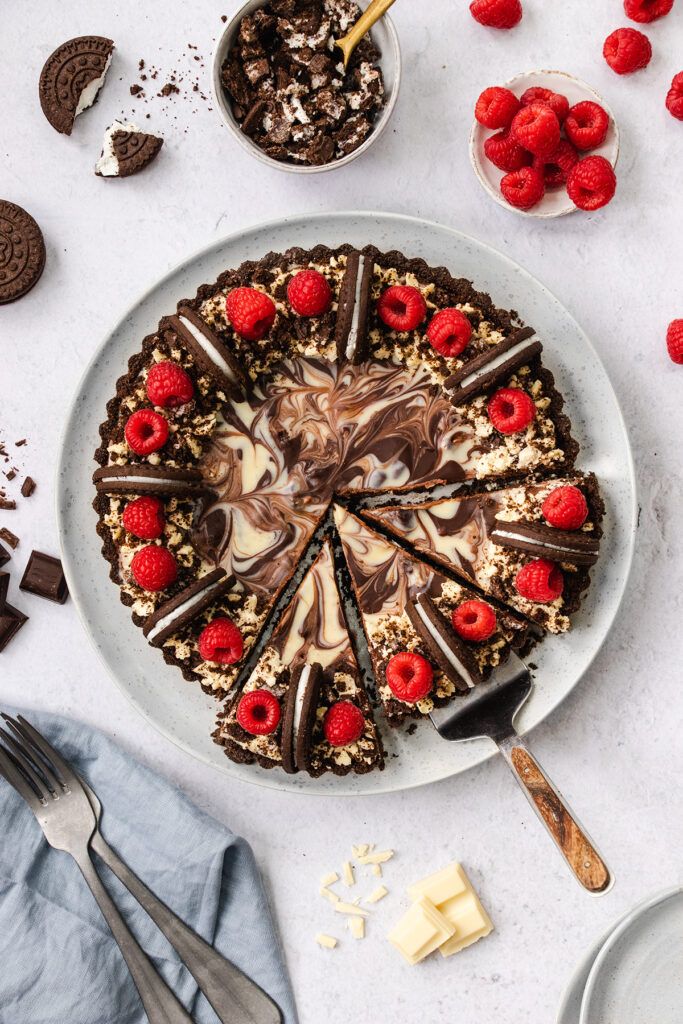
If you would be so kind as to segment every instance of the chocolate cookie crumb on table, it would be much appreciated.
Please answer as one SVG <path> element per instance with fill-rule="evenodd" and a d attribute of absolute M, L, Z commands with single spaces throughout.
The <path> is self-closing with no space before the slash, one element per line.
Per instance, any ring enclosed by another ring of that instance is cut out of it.
<path fill-rule="evenodd" d="M 356 150 L 372 132 L 375 119 L 385 102 L 384 83 L 379 63 L 381 55 L 368 36 L 360 42 L 345 73 L 341 55 L 334 47 L 334 40 L 345 35 L 361 14 L 359 6 L 351 0 L 272 0 L 242 20 L 236 42 L 222 68 L 222 84 L 232 101 L 233 112 L 244 133 L 268 156 L 281 162 L 318 166 L 340 159 Z"/>

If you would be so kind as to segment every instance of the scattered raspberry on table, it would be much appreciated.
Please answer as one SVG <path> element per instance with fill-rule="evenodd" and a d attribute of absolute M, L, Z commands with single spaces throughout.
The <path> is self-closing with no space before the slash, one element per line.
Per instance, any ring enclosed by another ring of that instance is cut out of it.
<path fill-rule="evenodd" d="M 523 16 L 523 10 L 520 0 L 474 0 L 470 5 L 470 11 L 474 19 L 480 24 L 489 27 L 500 29 L 511 29 L 520 22 Z"/>
<path fill-rule="evenodd" d="M 649 64 L 652 56 L 652 48 L 648 37 L 638 30 L 631 28 L 619 28 L 610 34 L 606 39 L 603 46 L 603 56 L 610 67 L 619 75 L 629 74 L 644 68 Z"/>
<path fill-rule="evenodd" d="M 641 23 L 648 23 L 656 20 L 669 14 L 673 6 L 674 0 L 624 0 L 624 9 L 627 16 L 634 21 Z"/>
<path fill-rule="evenodd" d="M 672 116 L 683 121 L 683 72 L 679 72 L 674 77 L 666 97 L 666 106 Z"/>
<path fill-rule="evenodd" d="M 667 350 L 672 361 L 677 364 L 683 364 L 683 319 L 675 319 L 669 325 L 666 336 Z"/>

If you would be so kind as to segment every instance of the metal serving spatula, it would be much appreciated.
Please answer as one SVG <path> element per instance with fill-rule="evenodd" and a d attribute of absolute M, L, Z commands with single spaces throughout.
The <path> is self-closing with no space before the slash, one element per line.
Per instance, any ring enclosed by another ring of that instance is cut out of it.
<path fill-rule="evenodd" d="M 468 695 L 458 698 L 446 707 L 431 711 L 430 717 L 439 734 L 446 740 L 464 740 L 487 737 L 496 743 L 529 802 L 544 825 L 579 883 L 591 894 L 605 894 L 614 882 L 609 870 L 559 792 L 542 770 L 513 725 L 514 718 L 531 692 L 532 682 L 527 667 L 517 655 L 511 652 L 508 661 L 496 670 L 489 681 L 472 689 Z"/>

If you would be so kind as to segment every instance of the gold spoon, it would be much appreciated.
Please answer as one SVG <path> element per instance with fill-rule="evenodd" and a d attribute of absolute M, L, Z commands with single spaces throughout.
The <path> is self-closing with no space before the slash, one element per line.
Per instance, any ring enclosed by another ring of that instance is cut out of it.
<path fill-rule="evenodd" d="M 346 70 L 354 50 L 362 38 L 370 29 L 386 12 L 396 0 L 372 0 L 368 7 L 346 35 L 340 39 L 335 41 L 335 46 L 342 49 L 344 68 Z"/>

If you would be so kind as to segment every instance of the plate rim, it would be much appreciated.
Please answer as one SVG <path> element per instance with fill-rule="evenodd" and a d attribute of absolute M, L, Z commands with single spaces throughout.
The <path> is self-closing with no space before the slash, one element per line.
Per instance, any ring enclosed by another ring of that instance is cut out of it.
<path fill-rule="evenodd" d="M 400 783 L 386 781 L 383 773 L 377 775 L 378 784 L 371 789 L 358 791 L 341 786 L 335 790 L 312 788 L 291 789 L 272 777 L 270 772 L 256 773 L 248 777 L 235 775 L 227 758 L 224 766 L 208 759 L 149 715 L 121 682 L 106 658 L 88 621 L 77 581 L 79 577 L 65 539 L 68 533 L 65 520 L 68 503 L 63 501 L 64 471 L 68 464 L 68 440 L 71 424 L 86 382 L 105 349 L 108 340 L 122 328 L 138 307 L 183 269 L 222 247 L 267 230 L 277 230 L 300 223 L 337 222 L 352 218 L 370 223 L 377 221 L 396 222 L 445 233 L 471 244 L 505 263 L 561 308 L 581 335 L 583 342 L 602 368 L 609 383 L 623 439 L 631 496 L 628 520 L 624 515 L 626 530 L 626 566 L 621 590 L 603 637 L 603 643 L 611 631 L 623 604 L 633 566 L 638 502 L 637 481 L 630 439 L 620 403 L 600 356 L 589 337 L 572 314 L 548 287 L 517 261 L 488 243 L 458 229 L 424 217 L 389 211 L 343 210 L 326 212 L 302 213 L 258 222 L 212 240 L 175 263 L 140 293 L 104 335 L 92 354 L 79 378 L 67 408 L 59 441 L 59 452 L 55 468 L 55 510 L 62 564 L 71 596 L 82 626 L 100 661 L 120 692 L 139 715 L 177 748 L 224 776 L 261 787 L 324 797 L 337 796 L 350 797 L 371 796 L 414 789 L 455 777 L 480 765 L 498 754 L 495 745 L 476 742 L 479 749 L 469 764 L 437 779 L 418 779 Z M 580 674 L 566 691 L 558 696 L 534 725 L 520 731 L 524 735 L 549 718 L 579 684 L 599 653 L 602 643 L 594 649 Z M 527 704 L 533 707 L 533 692 Z"/>

